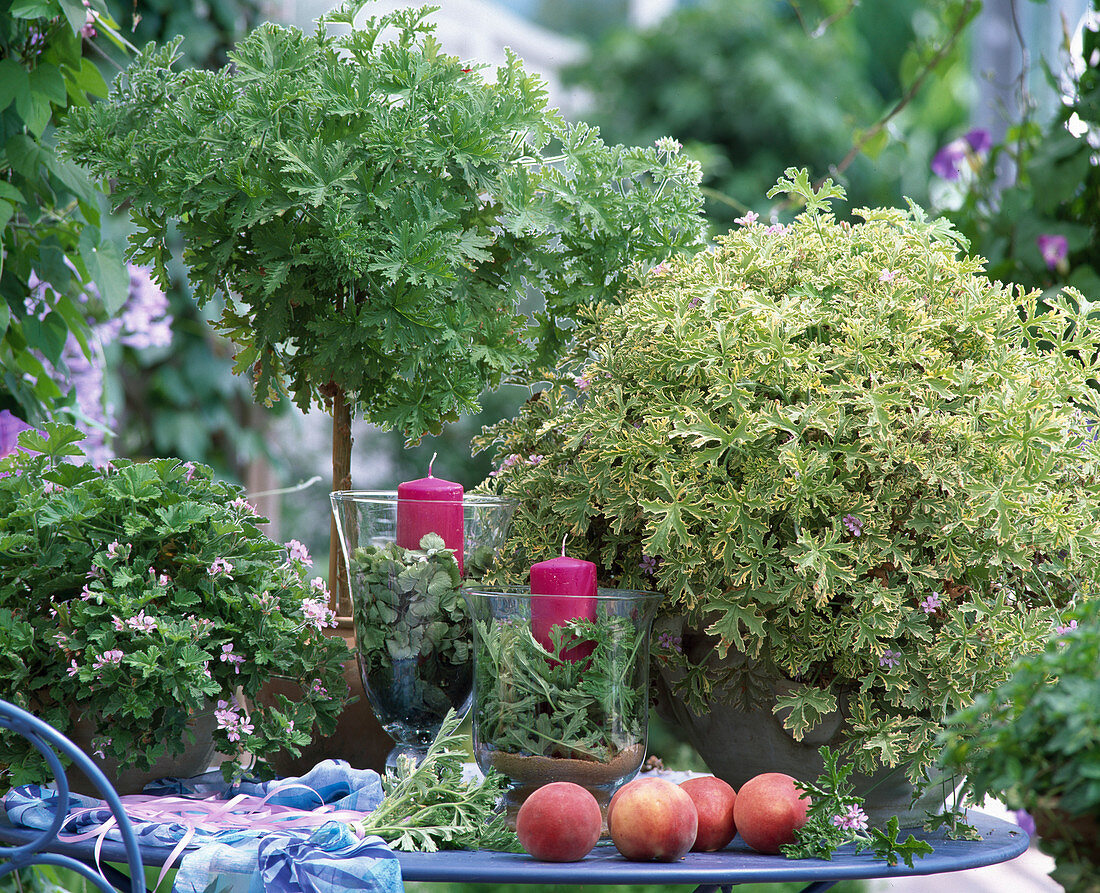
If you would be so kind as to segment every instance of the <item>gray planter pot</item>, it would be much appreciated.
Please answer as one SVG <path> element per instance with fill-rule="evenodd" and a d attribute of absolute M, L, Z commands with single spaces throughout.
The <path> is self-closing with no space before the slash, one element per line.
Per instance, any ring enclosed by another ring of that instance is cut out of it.
<path fill-rule="evenodd" d="M 182 753 L 163 755 L 147 771 L 124 766 L 112 758 L 103 759 L 94 755 L 92 741 L 101 732 L 95 718 L 83 714 L 74 720 L 75 724 L 69 735 L 70 739 L 81 748 L 104 773 L 120 795 L 140 793 L 146 784 L 157 779 L 168 777 L 188 778 L 208 772 L 215 759 L 215 742 L 213 736 L 217 726 L 211 702 L 210 709 L 194 716 L 187 725 L 194 739 L 186 743 Z M 100 798 L 101 793 L 84 774 L 74 766 L 65 773 L 72 791 Z"/>
<path fill-rule="evenodd" d="M 781 772 L 801 781 L 816 781 L 823 767 L 819 749 L 823 744 L 835 748 L 843 722 L 840 712 L 828 718 L 798 742 L 783 726 L 782 717 L 772 712 L 772 701 L 759 700 L 746 710 L 732 702 L 735 698 L 713 700 L 704 716 L 692 713 L 672 692 L 678 676 L 659 666 L 654 688 L 656 713 L 665 721 L 682 732 L 712 773 L 738 789 L 753 776 L 767 772 Z M 892 816 L 898 816 L 900 827 L 918 827 L 924 823 L 927 812 L 939 812 L 954 788 L 945 777 L 930 779 L 919 800 L 913 802 L 914 786 L 909 782 L 902 768 L 881 770 L 869 776 L 854 772 L 849 777 L 856 795 L 861 797 L 871 825 L 883 828 Z M 664 627 L 683 637 L 687 648 L 694 641 L 693 660 L 701 659 L 717 667 L 720 661 L 712 648 L 698 649 L 702 637 L 668 626 L 677 622 L 664 620 Z M 779 678 L 765 680 L 773 698 L 794 687 L 790 682 Z M 729 653 L 725 662 L 746 665 L 745 656 Z"/>

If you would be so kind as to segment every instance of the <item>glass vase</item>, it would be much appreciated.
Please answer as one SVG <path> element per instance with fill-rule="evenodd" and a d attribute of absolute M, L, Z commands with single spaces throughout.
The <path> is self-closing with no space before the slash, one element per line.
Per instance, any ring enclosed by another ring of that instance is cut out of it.
<path fill-rule="evenodd" d="M 473 669 L 471 623 L 461 587 L 464 579 L 474 584 L 491 570 L 508 529 L 515 503 L 500 498 L 466 494 L 461 501 L 461 534 L 449 528 L 447 515 L 460 510 L 457 503 L 399 498 L 396 491 L 335 491 L 330 496 L 345 562 L 352 605 L 357 660 L 366 696 L 379 722 L 396 744 L 386 759 L 387 770 L 394 770 L 401 755 L 420 762 L 450 709 L 465 715 L 472 699 Z M 437 513 L 450 543 L 428 525 L 416 544 L 401 541 L 411 515 L 421 522 Z"/>
<path fill-rule="evenodd" d="M 475 681 L 472 743 L 480 770 L 496 769 L 510 780 L 504 803 L 513 822 L 520 805 L 535 788 L 552 781 L 570 781 L 591 790 L 604 813 L 613 792 L 636 775 L 645 758 L 648 727 L 648 666 L 650 627 L 661 596 L 655 593 L 599 588 L 596 599 L 577 597 L 575 610 L 567 606 L 570 596 L 534 597 L 527 589 L 493 589 L 470 586 L 466 591 L 474 626 Z M 561 619 L 546 632 L 542 628 L 549 607 Z"/>

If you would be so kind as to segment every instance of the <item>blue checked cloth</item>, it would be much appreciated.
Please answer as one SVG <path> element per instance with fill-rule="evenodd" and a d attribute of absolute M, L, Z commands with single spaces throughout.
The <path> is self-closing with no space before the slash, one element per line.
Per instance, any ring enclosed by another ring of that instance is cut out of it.
<path fill-rule="evenodd" d="M 173 889 L 177 893 L 344 893 L 348 891 L 371 891 L 375 893 L 404 893 L 399 864 L 393 851 L 379 837 L 357 838 L 346 822 L 332 820 L 311 829 L 221 828 L 211 823 L 148 819 L 140 815 L 132 820 L 139 845 L 174 847 L 190 833 L 191 839 L 179 865 Z M 302 777 L 264 783 L 242 782 L 228 786 L 217 771 L 191 779 L 166 779 L 147 785 L 143 798 L 122 798 L 125 806 L 130 799 L 143 800 L 143 814 L 153 801 L 149 796 L 228 800 L 241 794 L 266 800 L 267 804 L 311 811 L 325 804 L 333 809 L 370 812 L 383 800 L 380 776 L 371 770 L 353 770 L 345 761 L 326 760 Z M 11 789 L 3 799 L 8 818 L 14 824 L 37 829 L 47 828 L 55 815 L 58 794 L 54 789 L 32 785 Z M 110 810 L 99 800 L 71 793 L 70 818 L 63 833 L 85 833 L 101 827 L 110 817 Z M 118 839 L 117 830 L 110 829 L 107 836 Z"/>

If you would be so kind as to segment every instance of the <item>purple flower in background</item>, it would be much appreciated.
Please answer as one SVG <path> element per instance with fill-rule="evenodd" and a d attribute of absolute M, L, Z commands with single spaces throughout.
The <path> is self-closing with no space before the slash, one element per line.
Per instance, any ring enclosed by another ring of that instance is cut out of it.
<path fill-rule="evenodd" d="M 842 519 L 843 524 L 848 530 L 851 535 L 857 537 L 861 535 L 863 531 L 863 523 L 859 518 L 851 514 L 846 514 Z"/>
<path fill-rule="evenodd" d="M 1053 270 L 1068 256 L 1068 241 L 1064 235 L 1054 234 L 1040 234 L 1036 240 L 1039 250 L 1044 262 L 1049 270 Z"/>
<path fill-rule="evenodd" d="M 107 362 L 105 349 L 115 342 L 138 350 L 170 344 L 172 318 L 168 313 L 168 298 L 153 282 L 147 269 L 131 265 L 129 295 L 119 317 L 105 321 L 89 320 L 90 336 L 87 340 L 90 356 L 86 355 L 79 341 L 70 333 L 57 366 L 43 362 L 51 376 L 74 391 L 80 412 L 91 424 L 77 423 L 87 435 L 82 447 L 91 464 L 101 468 L 113 457 L 108 438 L 116 423 L 115 411 L 106 398 L 104 372 Z M 48 285 L 32 273 L 28 281 L 29 296 L 25 303 L 27 313 L 42 319 L 51 311 L 51 292 Z M 99 294 L 93 282 L 81 298 L 86 304 Z"/>
<path fill-rule="evenodd" d="M 982 129 L 973 129 L 963 136 L 948 143 L 936 152 L 931 163 L 932 172 L 944 179 L 953 181 L 959 178 L 962 164 L 989 150 L 992 144 L 991 134 Z"/>
<path fill-rule="evenodd" d="M 1036 835 L 1037 831 L 1034 819 L 1029 813 L 1024 810 L 1017 810 L 1014 815 L 1015 823 L 1031 837 Z"/>
<path fill-rule="evenodd" d="M 171 326 L 173 318 L 169 313 L 169 298 L 153 281 L 149 269 L 130 265 L 129 269 L 130 279 L 130 297 L 120 317 L 122 325 L 121 343 L 139 350 L 154 347 L 166 347 L 171 343 L 172 335 Z"/>
<path fill-rule="evenodd" d="M 643 574 L 652 576 L 656 572 L 659 562 L 659 557 L 643 555 L 639 563 L 639 567 Z"/>
<path fill-rule="evenodd" d="M 22 431 L 30 430 L 31 426 L 12 414 L 9 410 L 0 410 L 0 457 L 7 455 L 16 449 L 18 436 Z"/>
<path fill-rule="evenodd" d="M 887 648 L 880 657 L 879 662 L 880 666 L 889 669 L 900 664 L 901 653 Z"/>
<path fill-rule="evenodd" d="M 658 644 L 661 648 L 682 653 L 682 637 L 673 635 L 670 631 L 663 631 L 658 638 Z"/>

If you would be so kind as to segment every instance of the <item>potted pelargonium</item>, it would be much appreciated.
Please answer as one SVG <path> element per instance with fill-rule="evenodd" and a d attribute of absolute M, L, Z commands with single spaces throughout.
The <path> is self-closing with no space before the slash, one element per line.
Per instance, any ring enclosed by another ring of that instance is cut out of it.
<path fill-rule="evenodd" d="M 402 431 L 412 441 L 477 408 L 478 395 L 523 372 L 535 359 L 557 360 L 579 309 L 615 294 L 624 271 L 634 260 L 655 263 L 674 251 L 697 249 L 702 238 L 700 170 L 671 139 L 650 147 L 609 146 L 587 125 L 566 123 L 548 103 L 545 85 L 512 53 L 488 80 L 481 65 L 445 54 L 436 40 L 429 7 L 401 9 L 360 20 L 369 0 L 350 0 L 321 19 L 315 33 L 268 23 L 256 28 L 230 52 L 231 64 L 219 72 L 177 70 L 178 44 L 147 47 L 116 81 L 107 100 L 71 112 L 61 133 L 62 151 L 111 185 L 113 200 L 128 207 L 136 226 L 129 253 L 166 284 L 172 225 L 184 243 L 190 280 L 200 303 L 227 298 L 217 328 L 240 346 L 236 368 L 253 376 L 257 398 L 271 403 L 290 391 L 300 408 L 321 407 L 333 415 L 333 491 L 351 490 L 351 417 Z M 346 637 L 352 639 L 349 579 L 333 526 L 328 580 Z M 347 728 L 345 743 L 363 740 L 363 728 Z"/>
<path fill-rule="evenodd" d="M 1043 651 L 1022 657 L 1011 667 L 1011 676 L 995 690 L 978 695 L 973 704 L 949 718 L 942 740 L 942 764 L 949 769 L 966 772 L 964 795 L 979 806 L 987 796 L 995 797 L 1011 809 L 1026 811 L 1035 822 L 1039 847 L 1056 861 L 1051 876 L 1069 893 L 1096 893 L 1100 876 L 1100 731 L 1095 720 L 1096 705 L 1100 702 L 1100 601 L 1093 600 L 1079 606 L 1054 633 Z"/>
<path fill-rule="evenodd" d="M 0 697 L 26 708 L 73 738 L 100 759 L 123 791 L 138 789 L 152 777 L 206 772 L 215 750 L 229 758 L 222 764 L 227 776 L 247 770 L 270 776 L 264 757 L 283 748 L 295 751 L 308 743 L 312 725 L 331 730 L 347 696 L 341 668 L 349 655 L 343 642 L 322 633 L 332 619 L 325 592 L 307 579 L 309 558 L 299 543 L 275 543 L 258 527 L 261 521 L 236 487 L 214 479 L 208 467 L 175 459 L 117 460 L 102 469 L 85 462 L 77 442 L 84 436 L 73 427 L 47 423 L 43 432 L 23 431 L 19 449 L 0 460 L 0 641 Z M 13 783 L 44 782 L 52 777 L 44 759 L 22 737 L 6 735 L 0 750 L 0 768 Z M 297 682 L 305 694 L 294 703 L 282 697 L 259 704 L 255 696 L 272 676 Z M 182 754 L 191 762 L 180 766 L 164 762 Z"/>
<path fill-rule="evenodd" d="M 829 208 L 844 192 L 829 181 L 818 189 L 793 168 L 773 191 L 806 206 L 791 223 L 766 225 L 749 215 L 710 251 L 637 273 L 621 304 L 602 309 L 578 339 L 571 365 L 546 375 L 550 385 L 478 442 L 498 450 L 499 468 L 487 486 L 518 500 L 509 543 L 523 562 L 552 551 L 567 533 L 572 554 L 598 563 L 603 585 L 658 589 L 665 597 L 654 633 L 659 708 L 676 720 L 713 770 L 737 786 L 757 772 L 778 769 L 812 782 L 821 765 L 817 747 L 827 743 L 875 781 L 868 803 L 878 817 L 906 813 L 913 786 L 924 784 L 944 717 L 1004 680 L 1013 657 L 1041 648 L 1071 603 L 1095 593 L 1100 564 L 1097 493 L 1100 450 L 1088 426 L 1098 416 L 1096 311 L 1080 294 L 1028 295 L 985 278 L 947 223 L 927 220 L 919 208 L 859 210 L 857 223 L 838 222 Z"/>

